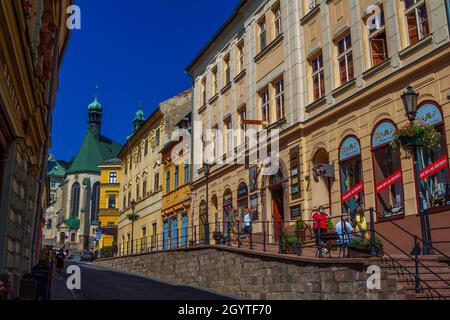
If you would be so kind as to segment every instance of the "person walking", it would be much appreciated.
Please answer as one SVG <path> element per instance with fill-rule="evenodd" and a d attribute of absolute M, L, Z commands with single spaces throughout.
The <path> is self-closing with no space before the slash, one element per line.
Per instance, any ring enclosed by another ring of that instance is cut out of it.
<path fill-rule="evenodd" d="M 34 266 L 32 271 L 33 279 L 36 281 L 35 300 L 42 301 L 49 300 L 49 291 L 51 283 L 50 281 L 51 277 L 51 272 L 50 274 L 51 269 L 50 264 L 51 263 L 47 257 L 46 252 L 43 252 L 39 258 L 38 264 Z"/>
<path fill-rule="evenodd" d="M 10 285 L 9 280 L 9 275 L 5 273 L 0 275 L 0 301 L 11 300 L 15 300 L 14 293 Z"/>
<path fill-rule="evenodd" d="M 61 281 L 61 277 L 63 269 L 64 269 L 65 255 L 64 249 L 60 249 L 58 253 L 57 253 L 55 257 L 56 265 L 57 279 Z"/>

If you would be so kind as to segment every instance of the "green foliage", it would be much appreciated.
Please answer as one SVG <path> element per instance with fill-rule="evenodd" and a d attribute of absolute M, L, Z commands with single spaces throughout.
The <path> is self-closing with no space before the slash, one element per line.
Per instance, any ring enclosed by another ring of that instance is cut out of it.
<path fill-rule="evenodd" d="M 100 257 L 103 258 L 110 258 L 114 256 L 114 251 L 112 247 L 105 247 L 100 250 Z"/>
<path fill-rule="evenodd" d="M 419 122 L 420 123 L 411 124 L 411 123 L 400 129 L 398 129 L 391 146 L 393 150 L 398 151 L 401 149 L 404 150 L 407 155 L 407 158 L 410 158 L 412 154 L 412 148 L 415 146 L 424 146 L 431 150 L 436 151 L 441 148 L 441 134 L 432 126 L 426 125 L 425 123 Z"/>
<path fill-rule="evenodd" d="M 136 214 L 128 214 L 127 217 L 128 220 L 133 221 L 137 221 L 139 218 L 140 217 Z"/>
<path fill-rule="evenodd" d="M 351 241 L 350 246 L 353 247 L 360 247 L 365 246 L 370 247 L 371 245 L 371 240 L 367 240 L 362 238 L 355 238 Z M 376 248 L 380 249 L 384 247 L 383 246 L 381 239 L 377 238 L 375 240 L 375 244 Z"/>
<path fill-rule="evenodd" d="M 305 224 L 303 220 L 304 219 L 299 218 L 301 219 L 296 220 L 295 225 L 295 229 L 298 230 L 305 230 L 306 228 Z"/>
<path fill-rule="evenodd" d="M 289 233 L 284 232 L 282 235 L 282 243 L 288 245 L 295 245 L 299 243 L 299 238 Z"/>
<path fill-rule="evenodd" d="M 328 231 L 332 231 L 334 230 L 334 226 L 332 221 L 330 220 L 332 219 L 327 219 L 327 227 Z"/>

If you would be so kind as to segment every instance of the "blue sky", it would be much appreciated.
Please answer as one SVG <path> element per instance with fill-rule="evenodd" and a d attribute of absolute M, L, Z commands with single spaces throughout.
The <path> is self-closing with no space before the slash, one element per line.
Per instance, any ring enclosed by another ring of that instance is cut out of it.
<path fill-rule="evenodd" d="M 183 70 L 230 15 L 239 0 L 181 0 L 163 1 L 141 0 L 76 0 L 81 9 L 81 30 L 73 30 L 61 69 L 59 86 L 53 118 L 52 145 L 50 152 L 55 154 L 58 159 L 70 160 L 77 152 L 87 129 L 87 106 L 94 98 L 96 85 L 99 85 L 99 99 L 103 106 L 102 134 L 121 143 L 130 133 L 132 126 L 131 122 L 141 99 L 146 117 L 150 115 L 159 103 L 190 87 L 192 82 Z"/>

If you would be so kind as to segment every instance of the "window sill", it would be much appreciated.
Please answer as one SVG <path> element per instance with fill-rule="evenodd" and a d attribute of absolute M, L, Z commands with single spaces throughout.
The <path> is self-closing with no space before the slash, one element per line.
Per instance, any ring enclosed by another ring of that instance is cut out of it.
<path fill-rule="evenodd" d="M 200 114 L 201 113 L 205 110 L 206 110 L 207 104 L 206 103 L 204 104 L 199 108 L 197 112 Z"/>
<path fill-rule="evenodd" d="M 310 20 L 316 15 L 316 13 L 320 12 L 320 4 L 316 4 L 316 6 L 312 9 L 304 16 L 300 19 L 300 24 L 303 25 Z"/>
<path fill-rule="evenodd" d="M 255 56 L 254 61 L 256 63 L 258 63 L 264 57 L 276 46 L 284 39 L 284 34 L 281 34 L 271 42 L 262 50 Z"/>
<path fill-rule="evenodd" d="M 285 117 L 283 117 L 283 118 L 269 125 L 268 125 L 266 129 L 269 130 L 277 128 L 283 126 L 287 121 Z"/>
<path fill-rule="evenodd" d="M 412 45 L 407 47 L 401 51 L 399 53 L 399 58 L 404 59 L 417 52 L 418 51 L 431 43 L 433 38 L 433 34 L 431 32 L 428 36 L 420 40 L 416 43 Z"/>
<path fill-rule="evenodd" d="M 398 215 L 389 217 L 378 217 L 376 223 L 377 224 L 379 224 L 389 222 L 401 220 L 405 219 L 405 214 L 400 214 L 402 215 Z"/>
<path fill-rule="evenodd" d="M 305 110 L 307 111 L 305 112 L 310 112 L 319 107 L 326 104 L 326 96 L 323 97 L 313 102 L 306 106 Z"/>
<path fill-rule="evenodd" d="M 235 76 L 234 81 L 235 83 L 242 79 L 246 74 L 246 69 L 243 69 L 239 74 Z"/>
<path fill-rule="evenodd" d="M 215 102 L 218 98 L 219 94 L 217 93 L 212 97 L 211 97 L 208 103 L 211 104 Z"/>
<path fill-rule="evenodd" d="M 356 81 L 356 79 L 354 79 L 344 84 L 332 91 L 332 96 L 335 97 L 339 96 L 340 95 L 354 87 L 355 87 Z"/>
<path fill-rule="evenodd" d="M 232 82 L 231 81 L 228 83 L 222 88 L 220 93 L 222 94 L 222 95 L 230 89 L 232 85 Z"/>
<path fill-rule="evenodd" d="M 389 59 L 386 59 L 382 62 L 377 65 L 372 67 L 364 72 L 362 76 L 364 80 L 366 80 L 373 76 L 374 76 L 387 68 L 391 66 L 391 58 L 387 58 Z"/>

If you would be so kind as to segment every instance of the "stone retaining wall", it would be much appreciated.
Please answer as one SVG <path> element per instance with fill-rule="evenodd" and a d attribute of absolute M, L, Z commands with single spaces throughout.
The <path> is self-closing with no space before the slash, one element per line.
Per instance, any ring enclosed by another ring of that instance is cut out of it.
<path fill-rule="evenodd" d="M 297 257 L 286 257 L 274 254 L 256 253 L 241 249 L 210 246 L 197 248 L 183 249 L 108 259 L 98 260 L 96 264 L 120 270 L 159 279 L 175 284 L 197 287 L 236 297 L 247 299 L 300 299 L 304 300 L 319 299 L 405 299 L 404 294 L 397 289 L 396 281 L 382 276 L 382 290 L 368 291 L 366 284 L 368 274 L 366 273 L 367 261 L 359 259 L 348 260 L 312 259 Z"/>

